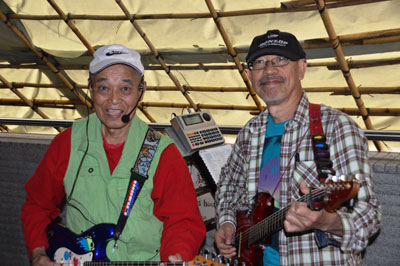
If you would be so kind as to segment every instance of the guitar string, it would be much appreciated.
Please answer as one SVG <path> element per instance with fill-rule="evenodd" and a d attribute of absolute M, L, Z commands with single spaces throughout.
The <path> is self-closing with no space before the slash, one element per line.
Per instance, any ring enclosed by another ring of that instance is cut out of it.
<path fill-rule="evenodd" d="M 288 165 L 290 165 L 291 162 L 294 157 L 298 152 L 300 146 L 302 142 L 306 136 L 309 130 L 309 128 L 307 128 L 307 129 L 303 135 L 298 143 L 297 142 L 296 148 L 294 152 L 289 159 Z M 239 243 L 239 242 L 242 235 L 243 234 L 246 240 L 247 238 L 249 233 L 247 232 L 250 230 L 246 230 L 244 233 L 240 234 L 239 234 L 234 237 L 235 241 L 234 243 Z M 289 167 L 286 167 L 280 176 L 279 181 L 276 186 L 273 192 L 273 194 L 279 185 L 284 174 L 288 168 Z M 273 195 L 272 193 L 271 197 Z"/>
<path fill-rule="evenodd" d="M 251 244 L 249 240 L 253 240 L 257 235 L 260 235 L 263 237 L 270 232 L 265 232 L 266 227 L 267 228 L 272 228 L 269 226 L 271 223 L 275 223 L 275 227 L 280 227 L 280 223 L 282 222 L 282 219 L 286 214 L 288 210 L 292 204 L 291 204 L 272 214 L 252 227 L 235 236 L 235 240 L 236 244 L 239 240 L 239 238 L 242 238 L 247 243 Z M 304 202 L 310 198 L 310 197 L 315 198 L 320 196 L 324 194 L 325 192 L 326 191 L 321 191 L 319 189 L 315 189 L 312 191 L 316 191 L 316 190 L 321 192 L 313 194 L 310 193 L 301 197 L 298 201 Z M 260 228 L 262 228 L 261 231 L 261 235 L 260 233 Z M 275 228 L 278 229 L 280 228 Z"/>

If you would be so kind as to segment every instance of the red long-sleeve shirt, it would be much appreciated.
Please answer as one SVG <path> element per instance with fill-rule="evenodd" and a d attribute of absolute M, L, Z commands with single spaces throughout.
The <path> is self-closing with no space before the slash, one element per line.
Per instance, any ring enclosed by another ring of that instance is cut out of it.
<path fill-rule="evenodd" d="M 160 256 L 162 261 L 167 261 L 169 255 L 180 254 L 185 261 L 189 261 L 196 255 L 205 235 L 205 227 L 199 212 L 194 187 L 186 164 L 175 145 L 171 144 L 165 148 L 161 155 L 158 167 L 153 178 L 153 189 L 151 196 L 154 203 L 153 213 L 164 225 L 161 240 Z M 53 140 L 32 177 L 27 181 L 25 188 L 27 193 L 25 202 L 22 207 L 22 213 L 21 218 L 29 256 L 34 248 L 42 246 L 48 247 L 48 243 L 45 230 L 48 223 L 59 215 L 61 211 L 56 207 L 65 195 L 63 180 L 69 161 L 71 141 L 71 127 L 58 135 Z M 117 165 L 122 153 L 123 145 L 109 145 L 105 141 L 104 145 L 111 174 Z"/>

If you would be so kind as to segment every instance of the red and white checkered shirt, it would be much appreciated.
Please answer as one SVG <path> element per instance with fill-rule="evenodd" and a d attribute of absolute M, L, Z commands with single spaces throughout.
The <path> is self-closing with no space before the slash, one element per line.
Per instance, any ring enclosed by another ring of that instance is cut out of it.
<path fill-rule="evenodd" d="M 361 265 L 361 251 L 368 245 L 368 238 L 380 229 L 381 209 L 375 194 L 371 169 L 368 160 L 368 144 L 363 132 L 354 121 L 345 114 L 327 106 L 321 105 L 321 120 L 330 150 L 330 158 L 337 176 L 361 174 L 359 190 L 356 203 L 353 211 L 347 212 L 343 209 L 336 210 L 343 224 L 343 236 L 339 237 L 331 234 L 326 234 L 331 238 L 338 240 L 341 244 L 340 248 L 331 245 L 324 248 L 318 248 L 313 232 L 295 236 L 288 236 L 281 230 L 279 240 L 279 248 L 281 265 Z M 250 209 L 254 204 L 254 196 L 256 195 L 267 124 L 268 112 L 267 109 L 257 117 L 251 119 L 239 133 L 226 165 L 222 168 L 216 196 L 218 225 L 228 222 L 236 224 L 235 216 L 237 210 Z M 301 197 L 298 184 L 301 178 L 309 185 L 319 186 L 320 185 L 313 153 L 309 121 L 309 103 L 304 92 L 293 118 L 286 123 L 281 142 L 280 172 L 281 176 L 280 191 L 280 205 L 282 209 Z M 294 158 L 298 152 L 298 161 Z"/>

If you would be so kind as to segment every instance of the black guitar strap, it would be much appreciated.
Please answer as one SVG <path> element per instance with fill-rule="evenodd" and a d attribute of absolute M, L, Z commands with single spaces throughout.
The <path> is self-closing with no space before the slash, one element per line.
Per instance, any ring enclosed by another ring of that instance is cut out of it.
<path fill-rule="evenodd" d="M 139 154 L 133 167 L 131 170 L 131 174 L 129 184 L 122 209 L 117 224 L 115 228 L 114 236 L 114 240 L 118 240 L 122 232 L 127 220 L 129 215 L 138 196 L 145 182 L 148 178 L 148 171 L 150 167 L 153 157 L 157 149 L 159 142 L 161 138 L 161 135 L 152 129 L 148 129 L 139 152 Z"/>
<path fill-rule="evenodd" d="M 309 109 L 310 131 L 312 139 L 313 150 L 314 154 L 314 158 L 317 168 L 318 176 L 321 183 L 325 183 L 329 175 L 335 175 L 335 170 L 332 169 L 333 164 L 330 158 L 329 147 L 326 142 L 326 137 L 324 133 L 321 121 L 321 112 L 320 105 L 318 104 L 309 103 Z M 340 243 L 334 239 L 329 239 L 323 231 L 319 230 L 315 230 L 315 238 L 318 246 L 321 248 L 331 245 L 335 246 L 340 247 Z M 315 206 L 311 206 L 311 208 L 315 208 Z"/>

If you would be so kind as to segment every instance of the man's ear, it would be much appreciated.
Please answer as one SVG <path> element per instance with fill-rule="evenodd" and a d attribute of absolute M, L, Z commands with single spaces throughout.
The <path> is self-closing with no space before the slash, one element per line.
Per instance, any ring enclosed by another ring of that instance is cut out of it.
<path fill-rule="evenodd" d="M 145 92 L 147 88 L 147 84 L 144 80 L 142 86 L 139 87 L 139 91 L 141 96 L 140 97 L 139 101 L 143 101 L 142 100 L 144 96 L 144 92 Z"/>
<path fill-rule="evenodd" d="M 91 82 L 89 82 L 88 87 L 90 97 L 93 98 L 93 83 Z"/>
<path fill-rule="evenodd" d="M 299 80 L 303 80 L 304 78 L 307 66 L 307 62 L 306 59 L 301 59 L 297 61 L 298 65 L 299 76 Z"/>

